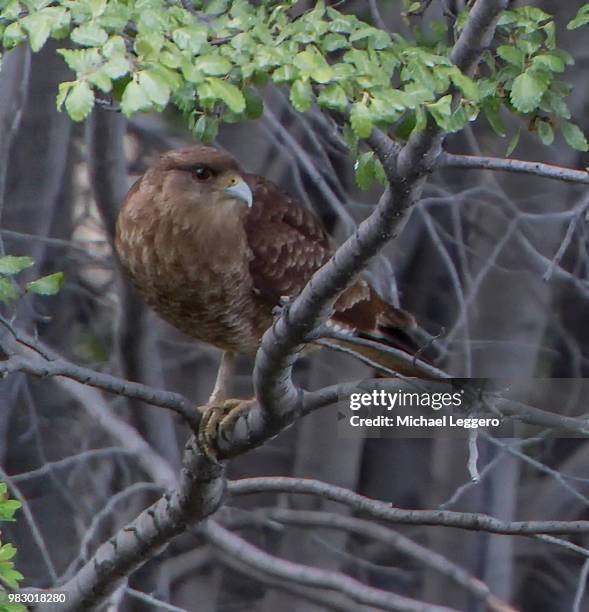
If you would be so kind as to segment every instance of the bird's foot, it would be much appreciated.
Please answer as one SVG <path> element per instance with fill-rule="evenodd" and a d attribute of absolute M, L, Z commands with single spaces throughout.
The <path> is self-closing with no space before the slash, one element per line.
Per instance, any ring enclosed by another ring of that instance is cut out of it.
<path fill-rule="evenodd" d="M 234 425 L 239 418 L 248 412 L 251 406 L 257 402 L 255 398 L 246 400 L 235 398 L 233 399 L 227 399 L 218 403 L 209 403 L 198 408 L 202 413 L 202 417 L 198 431 L 198 440 L 200 449 L 211 461 L 218 462 L 221 450 L 218 443 L 219 437 L 228 440 Z"/>

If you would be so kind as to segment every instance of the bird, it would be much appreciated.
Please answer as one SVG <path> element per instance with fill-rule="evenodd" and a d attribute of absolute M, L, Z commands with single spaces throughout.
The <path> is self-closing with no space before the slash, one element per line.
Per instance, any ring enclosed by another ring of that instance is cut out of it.
<path fill-rule="evenodd" d="M 122 266 L 145 301 L 159 316 L 190 337 L 222 349 L 222 358 L 214 388 L 208 403 L 213 405 L 227 400 L 235 354 L 255 355 L 265 331 L 272 325 L 277 309 L 300 293 L 314 273 L 330 259 L 334 251 L 334 245 L 320 219 L 274 183 L 263 176 L 245 173 L 232 155 L 214 146 L 192 145 L 163 153 L 131 187 L 121 207 L 116 227 L 115 247 Z M 365 277 L 354 281 L 338 298 L 325 327 L 327 338 L 331 333 L 333 342 L 403 375 L 424 377 L 423 373 L 410 358 L 421 350 L 411 334 L 417 323 L 412 315 L 382 298 Z M 346 343 L 348 336 L 352 340 L 364 340 L 364 345 Z"/>

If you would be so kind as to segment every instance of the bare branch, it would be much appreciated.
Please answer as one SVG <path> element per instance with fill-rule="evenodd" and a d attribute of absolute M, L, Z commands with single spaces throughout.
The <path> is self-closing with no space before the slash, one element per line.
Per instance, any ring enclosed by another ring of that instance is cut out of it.
<path fill-rule="evenodd" d="M 146 593 L 130 588 L 126 588 L 125 591 L 128 595 L 154 607 L 157 610 L 165 610 L 171 612 L 188 612 L 186 609 L 178 607 L 156 598 Z"/>
<path fill-rule="evenodd" d="M 284 591 L 306 601 L 318 604 L 327 610 L 334 610 L 338 612 L 376 612 L 374 606 L 364 606 L 352 601 L 341 593 L 326 588 L 308 587 L 295 583 L 289 578 L 277 578 L 269 573 L 255 567 L 249 563 L 217 549 L 214 554 L 216 559 L 225 566 L 246 576 L 278 590 Z"/>
<path fill-rule="evenodd" d="M 19 355 L 13 355 L 9 360 L 0 362 L 0 375 L 5 375 L 16 372 L 24 372 L 41 378 L 56 377 L 63 377 L 101 390 L 131 398 L 140 400 L 152 405 L 168 409 L 182 416 L 192 427 L 197 427 L 199 420 L 199 413 L 187 398 L 177 393 L 164 391 L 139 383 L 129 381 L 74 364 L 57 356 L 47 359 L 40 357 L 33 357 L 29 358 Z M 40 345 L 31 339 L 28 347 Z"/>
<path fill-rule="evenodd" d="M 56 604 L 60 611 L 90 610 L 116 589 L 122 577 L 127 576 L 161 551 L 173 537 L 185 532 L 187 528 L 205 518 L 218 508 L 224 496 L 225 482 L 222 465 L 208 461 L 199 451 L 193 436 L 186 445 L 179 487 L 168 492 L 125 527 L 120 530 L 109 540 L 100 546 L 94 555 L 73 578 L 58 588 L 67 593 L 67 604 Z M 45 611 L 53 609 L 49 604 L 34 608 Z"/>
<path fill-rule="evenodd" d="M 324 587 L 344 593 L 353 600 L 361 604 L 372 605 L 385 610 L 421 611 L 425 608 L 423 603 L 398 595 L 367 586 L 350 577 L 343 574 L 318 568 L 305 566 L 275 557 L 257 548 L 224 528 L 214 521 L 210 520 L 203 525 L 199 531 L 212 544 L 226 553 L 278 578 L 286 578 L 297 584 L 314 587 Z M 448 612 L 449 608 L 427 604 L 431 612 Z"/>
<path fill-rule="evenodd" d="M 534 162 L 503 158 L 453 154 L 443 151 L 436 165 L 441 168 L 447 167 L 467 169 L 492 170 L 530 175 L 572 183 L 589 184 L 589 172 L 585 171 L 552 165 L 540 162 Z"/>
<path fill-rule="evenodd" d="M 582 567 L 581 571 L 579 575 L 578 585 L 573 604 L 572 612 L 580 612 L 582 604 L 583 596 L 585 594 L 586 588 L 587 579 L 589 575 L 589 558 L 584 563 Z"/>
<path fill-rule="evenodd" d="M 131 424 L 114 414 L 99 392 L 66 378 L 57 377 L 55 382 L 69 392 L 71 396 L 77 399 L 92 419 L 126 449 L 135 455 L 139 465 L 154 481 L 164 487 L 171 487 L 177 485 L 178 477 L 168 462 L 152 448 Z"/>
<path fill-rule="evenodd" d="M 316 495 L 324 499 L 339 502 L 375 518 L 396 524 L 442 526 L 507 535 L 564 534 L 589 533 L 589 521 L 504 521 L 484 514 L 435 510 L 407 510 L 395 508 L 390 504 L 365 497 L 347 489 L 315 480 L 283 477 L 258 477 L 229 482 L 229 492 L 233 495 L 241 495 L 264 492 Z"/>
<path fill-rule="evenodd" d="M 385 527 L 365 520 L 328 512 L 291 510 L 283 509 L 270 509 L 262 514 L 272 520 L 288 524 L 343 530 L 366 537 L 372 538 L 393 548 L 442 574 L 483 602 L 487 603 L 491 609 L 500 609 L 506 612 L 511 609 L 508 605 L 502 602 L 496 602 L 487 585 L 466 571 L 443 556 L 418 544 L 401 534 Z"/>
<path fill-rule="evenodd" d="M 108 458 L 110 461 L 115 456 L 119 454 L 133 456 L 136 454 L 128 448 L 114 447 L 91 449 L 53 461 L 45 461 L 41 467 L 24 472 L 10 475 L 10 477 L 14 483 L 22 482 L 45 476 L 54 470 L 75 466 L 84 461 L 96 458 Z"/>
<path fill-rule="evenodd" d="M 383 30 L 383 31 L 387 31 L 387 26 L 383 19 L 378 7 L 376 0 L 369 0 L 368 4 L 369 6 L 371 16 L 375 26 Z"/>

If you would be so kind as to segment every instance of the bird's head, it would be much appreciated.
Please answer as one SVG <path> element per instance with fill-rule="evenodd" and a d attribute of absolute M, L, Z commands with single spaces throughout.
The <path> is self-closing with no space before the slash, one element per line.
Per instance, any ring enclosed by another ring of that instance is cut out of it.
<path fill-rule="evenodd" d="M 253 201 L 252 191 L 243 177 L 236 161 L 231 155 L 212 147 L 202 146 L 193 146 L 166 152 L 151 170 L 151 179 L 159 183 L 165 199 L 166 194 L 172 196 L 174 201 L 182 200 L 187 206 L 210 208 L 232 206 L 246 206 L 251 209 Z"/>

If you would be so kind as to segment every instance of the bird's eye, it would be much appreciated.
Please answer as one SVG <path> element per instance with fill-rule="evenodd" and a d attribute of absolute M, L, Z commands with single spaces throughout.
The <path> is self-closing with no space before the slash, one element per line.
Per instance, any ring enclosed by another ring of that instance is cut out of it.
<path fill-rule="evenodd" d="M 203 181 L 207 180 L 211 177 L 213 173 L 211 169 L 205 166 L 196 166 L 194 169 L 194 173 L 197 179 Z"/>

